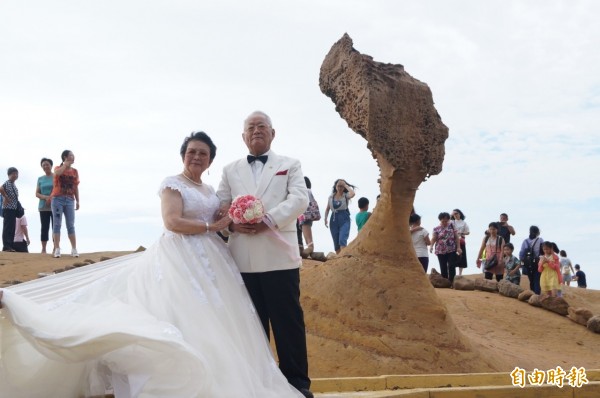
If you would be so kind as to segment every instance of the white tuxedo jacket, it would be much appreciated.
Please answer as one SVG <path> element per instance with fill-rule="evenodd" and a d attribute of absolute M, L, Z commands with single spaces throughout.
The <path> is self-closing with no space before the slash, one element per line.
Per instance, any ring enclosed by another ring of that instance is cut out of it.
<path fill-rule="evenodd" d="M 234 198 L 240 195 L 253 195 L 261 200 L 267 213 L 276 224 L 280 234 L 290 247 L 286 248 L 285 244 L 269 233 L 262 233 L 255 235 L 233 233 L 229 237 L 229 246 L 232 254 L 241 272 L 263 272 L 298 268 L 302 262 L 298 252 L 298 242 L 296 230 L 296 220 L 299 215 L 305 212 L 308 204 L 308 193 L 299 161 L 288 157 L 278 155 L 270 151 L 259 181 L 255 183 L 251 166 L 245 158 L 233 162 L 224 167 L 222 177 L 217 194 L 222 203 L 226 202 L 231 203 Z"/>

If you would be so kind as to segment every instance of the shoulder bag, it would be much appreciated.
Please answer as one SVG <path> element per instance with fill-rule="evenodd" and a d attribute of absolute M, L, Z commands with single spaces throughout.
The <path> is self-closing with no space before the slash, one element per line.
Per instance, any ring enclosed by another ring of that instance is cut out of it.
<path fill-rule="evenodd" d="M 501 246 L 502 240 L 503 239 L 499 234 L 497 237 L 496 245 L 496 249 L 497 247 L 496 253 L 489 258 L 490 259 L 486 258 L 484 269 L 488 270 L 498 265 L 498 250 Z M 488 240 L 489 242 L 489 237 Z"/>

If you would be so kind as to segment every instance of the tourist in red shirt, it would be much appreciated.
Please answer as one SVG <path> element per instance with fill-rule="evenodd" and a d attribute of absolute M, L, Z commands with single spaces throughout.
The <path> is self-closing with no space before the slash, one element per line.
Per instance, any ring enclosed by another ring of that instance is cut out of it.
<path fill-rule="evenodd" d="M 79 257 L 76 246 L 76 239 L 74 223 L 75 219 L 75 210 L 78 210 L 80 205 L 79 196 L 78 185 L 80 181 L 77 170 L 72 167 L 75 158 L 73 152 L 67 149 L 61 153 L 62 164 L 54 169 L 54 181 L 52 193 L 51 192 L 52 201 L 51 205 L 53 217 L 53 234 L 54 242 L 53 257 L 57 258 L 61 256 L 60 247 L 60 233 L 62 221 L 62 215 L 64 214 L 67 226 L 68 237 L 72 246 L 71 255 L 74 257 Z"/>

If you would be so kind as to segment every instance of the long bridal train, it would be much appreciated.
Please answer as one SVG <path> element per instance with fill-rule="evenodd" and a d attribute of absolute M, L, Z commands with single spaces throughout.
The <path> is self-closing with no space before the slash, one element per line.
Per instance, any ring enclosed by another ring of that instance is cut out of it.
<path fill-rule="evenodd" d="M 287 381 L 279 371 L 240 275 L 224 243 L 216 234 L 182 235 L 166 231 L 154 245 L 144 252 L 128 255 L 19 285 L 4 290 L 1 329 L 0 396 L 17 398 L 93 396 L 113 391 L 116 397 L 273 397 L 302 397 Z M 210 221 L 219 204 L 212 187 L 193 188 L 176 177 L 169 177 L 162 185 L 180 191 L 184 200 L 184 216 Z"/>

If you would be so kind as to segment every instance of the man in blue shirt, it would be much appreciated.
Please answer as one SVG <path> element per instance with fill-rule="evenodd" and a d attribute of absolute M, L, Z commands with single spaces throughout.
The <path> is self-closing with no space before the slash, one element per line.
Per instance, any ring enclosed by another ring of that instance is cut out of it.
<path fill-rule="evenodd" d="M 586 276 L 584 272 L 580 270 L 580 265 L 576 263 L 575 268 L 576 271 L 573 280 L 577 281 L 578 287 L 583 288 L 587 288 Z"/>

